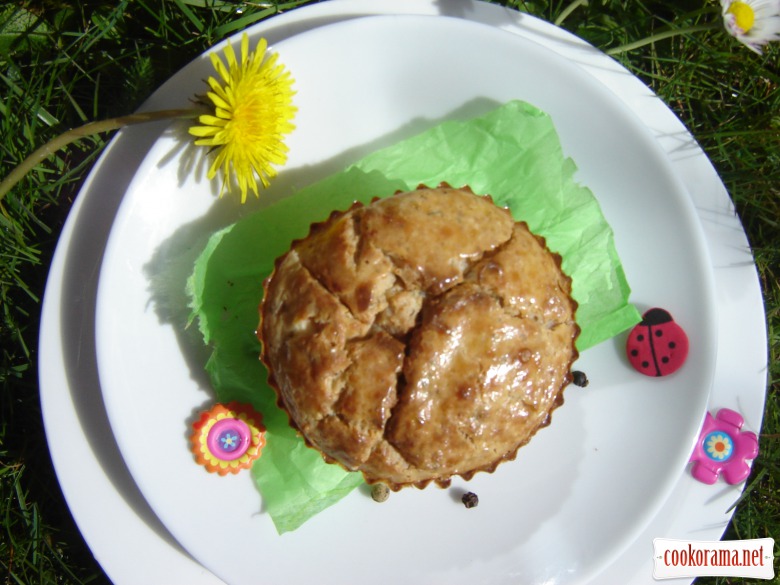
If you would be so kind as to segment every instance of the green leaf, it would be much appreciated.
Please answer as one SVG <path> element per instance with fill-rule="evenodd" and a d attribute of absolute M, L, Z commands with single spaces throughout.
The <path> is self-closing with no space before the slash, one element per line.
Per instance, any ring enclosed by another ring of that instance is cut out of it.
<path fill-rule="evenodd" d="M 333 210 L 348 208 L 355 199 L 367 203 L 374 197 L 390 196 L 398 190 L 413 190 L 418 184 L 437 185 L 442 182 L 471 186 L 476 193 L 490 193 L 497 205 L 509 207 L 516 219 L 526 221 L 532 230 L 546 238 L 549 247 L 563 256 L 563 268 L 573 279 L 573 295 L 579 304 L 577 320 L 582 332 L 577 344 L 580 351 L 616 335 L 638 322 L 641 316 L 628 301 L 630 291 L 615 249 L 612 233 L 592 192 L 574 181 L 575 164 L 564 155 L 550 116 L 523 102 L 514 101 L 473 120 L 445 122 L 417 136 L 371 154 L 344 171 L 323 180 L 245 218 L 212 236 L 198 260 L 188 285 L 192 311 L 197 315 L 201 334 L 214 351 L 206 366 L 218 401 L 250 403 L 263 414 L 268 435 L 263 455 L 253 466 L 252 473 L 262 495 L 264 506 L 280 533 L 294 529 L 326 507 L 335 503 L 362 481 L 360 476 L 325 463 L 319 454 L 305 446 L 290 428 L 286 414 L 277 407 L 275 394 L 266 382 L 267 374 L 259 359 L 260 345 L 255 335 L 264 278 L 271 272 L 274 260 L 288 249 L 292 241 L 306 235 L 312 222 L 325 220 Z"/>
<path fill-rule="evenodd" d="M 14 50 L 24 50 L 46 42 L 49 29 L 45 22 L 33 13 L 21 7 L 9 6 L 0 11 L 0 54 L 7 54 Z"/>

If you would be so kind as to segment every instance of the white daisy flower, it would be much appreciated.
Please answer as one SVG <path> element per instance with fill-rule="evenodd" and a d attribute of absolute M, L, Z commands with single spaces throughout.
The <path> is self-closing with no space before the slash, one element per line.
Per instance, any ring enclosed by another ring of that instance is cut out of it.
<path fill-rule="evenodd" d="M 772 41 L 780 40 L 780 0 L 721 0 L 723 18 L 725 27 L 729 33 L 756 53 L 761 54 L 763 46 Z"/>

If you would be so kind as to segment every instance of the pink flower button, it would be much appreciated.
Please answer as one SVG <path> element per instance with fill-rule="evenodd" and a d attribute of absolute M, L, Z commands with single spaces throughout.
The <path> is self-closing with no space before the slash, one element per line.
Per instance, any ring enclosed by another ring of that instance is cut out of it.
<path fill-rule="evenodd" d="M 758 440 L 755 433 L 741 431 L 744 420 L 740 414 L 730 409 L 721 409 L 714 418 L 708 411 L 698 440 L 690 459 L 693 463 L 692 474 L 695 479 L 707 484 L 714 484 L 721 473 L 728 484 L 736 484 L 745 480 L 750 472 L 749 460 L 755 459 L 758 453 Z"/>
<path fill-rule="evenodd" d="M 217 404 L 203 414 L 192 424 L 193 432 L 190 438 L 191 449 L 197 462 L 202 465 L 210 472 L 215 472 L 221 475 L 238 472 L 251 466 L 254 460 L 260 456 L 265 443 L 265 428 L 262 423 L 262 415 L 248 405 L 231 402 L 227 404 Z"/>

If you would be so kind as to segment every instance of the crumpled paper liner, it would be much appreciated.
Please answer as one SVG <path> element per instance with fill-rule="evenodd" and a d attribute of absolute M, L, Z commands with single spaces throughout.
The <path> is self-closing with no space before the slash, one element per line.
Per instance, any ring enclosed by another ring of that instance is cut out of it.
<path fill-rule="evenodd" d="M 641 317 L 628 300 L 630 291 L 614 245 L 613 234 L 590 190 L 575 182 L 576 165 L 564 156 L 550 116 L 525 102 L 513 101 L 470 121 L 447 121 L 423 133 L 372 154 L 339 173 L 317 183 L 214 234 L 197 261 L 188 285 L 193 318 L 197 318 L 204 340 L 213 350 L 206 366 L 218 400 L 247 402 L 263 413 L 267 431 L 267 444 L 262 457 L 255 462 L 251 472 L 262 496 L 264 510 L 270 515 L 279 534 L 297 529 L 311 517 L 340 500 L 362 482 L 362 476 L 325 463 L 319 453 L 305 446 L 303 440 L 289 427 L 286 414 L 275 405 L 275 394 L 266 384 L 267 373 L 258 358 L 261 349 L 255 335 L 263 280 L 270 274 L 275 258 L 286 252 L 293 240 L 306 236 L 312 222 L 324 220 L 334 210 L 345 210 L 356 200 L 368 203 L 373 197 L 382 197 L 423 184 L 433 187 L 444 181 L 455 187 L 470 186 L 476 194 L 491 194 L 496 204 L 508 207 L 516 219 L 526 221 L 533 232 L 545 237 L 549 248 L 563 257 L 562 269 L 573 278 L 573 295 L 579 304 L 577 319 L 582 331 L 576 345 L 580 352 L 637 324 Z"/>

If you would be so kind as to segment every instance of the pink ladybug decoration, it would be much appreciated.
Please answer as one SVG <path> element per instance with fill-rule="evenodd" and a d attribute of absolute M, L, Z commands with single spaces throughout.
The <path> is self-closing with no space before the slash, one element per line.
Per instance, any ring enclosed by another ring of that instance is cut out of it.
<path fill-rule="evenodd" d="M 689 461 L 693 462 L 692 475 L 697 480 L 710 485 L 715 483 L 721 474 L 727 483 L 733 485 L 744 481 L 750 473 L 749 460 L 755 459 L 758 453 L 758 439 L 754 433 L 740 431 L 744 421 L 740 414 L 730 409 L 720 409 L 715 418 L 708 412 L 698 441 Z"/>
<path fill-rule="evenodd" d="M 657 377 L 669 375 L 679 369 L 688 357 L 689 343 L 686 333 L 665 309 L 653 308 L 644 313 L 642 320 L 629 334 L 626 345 L 627 358 L 633 367 L 642 374 Z"/>

